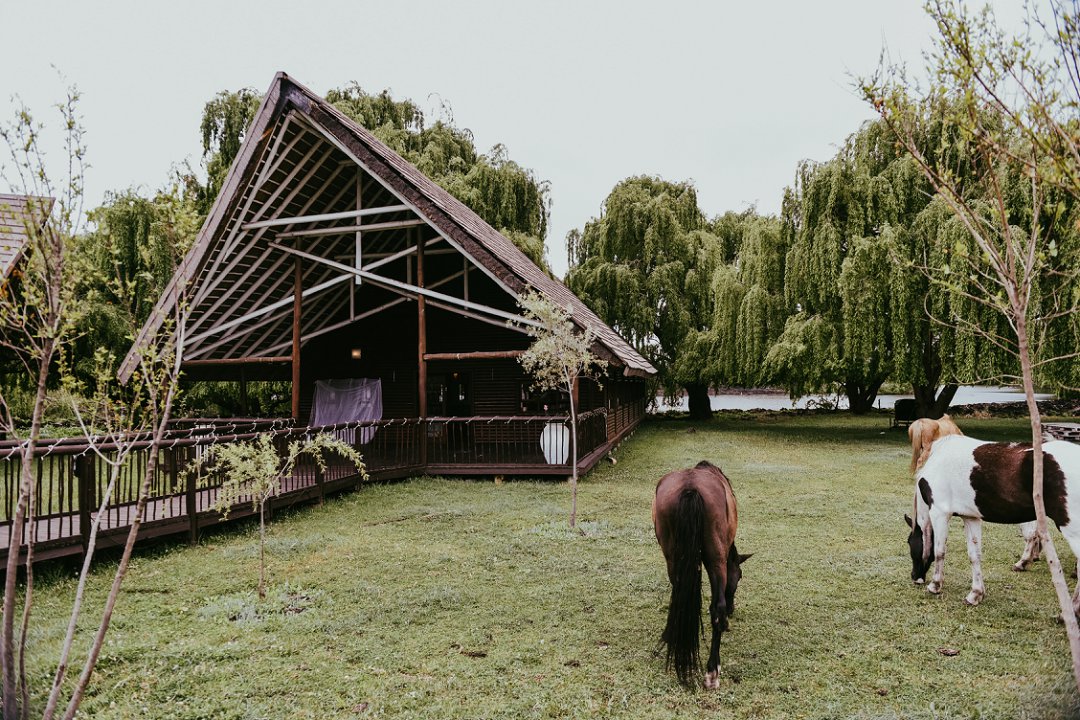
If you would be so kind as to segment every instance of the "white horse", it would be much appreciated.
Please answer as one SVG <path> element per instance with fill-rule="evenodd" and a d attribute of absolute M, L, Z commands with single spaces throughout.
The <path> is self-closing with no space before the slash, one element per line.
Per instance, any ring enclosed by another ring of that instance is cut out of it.
<path fill-rule="evenodd" d="M 929 456 L 917 471 L 914 498 L 915 518 L 905 517 L 911 529 L 908 539 L 912 562 L 912 580 L 922 584 L 932 564 L 935 572 L 926 590 L 940 594 L 943 581 L 943 564 L 950 518 L 955 514 L 963 518 L 972 568 L 972 586 L 964 602 L 974 606 L 984 598 L 985 591 L 981 569 L 982 521 L 1013 524 L 1031 522 L 1035 517 L 1032 495 L 1032 450 L 1030 444 L 985 442 L 961 435 L 950 435 L 934 441 Z M 1066 441 L 1044 442 L 1044 500 L 1047 516 L 1054 521 L 1076 556 L 1080 558 L 1080 522 L 1070 522 L 1080 518 L 1080 446 Z M 1080 610 L 1079 592 L 1073 596 L 1074 608 Z"/>
<path fill-rule="evenodd" d="M 912 447 L 911 472 L 916 473 L 925 463 L 929 456 L 934 442 L 944 437 L 964 434 L 947 413 L 938 419 L 920 418 L 911 423 L 908 428 L 908 434 Z M 1041 550 L 1041 540 L 1037 533 L 1036 523 L 1032 521 L 1019 525 L 1026 545 L 1019 560 L 1013 567 L 1015 571 L 1025 571 L 1030 564 L 1040 558 Z"/>

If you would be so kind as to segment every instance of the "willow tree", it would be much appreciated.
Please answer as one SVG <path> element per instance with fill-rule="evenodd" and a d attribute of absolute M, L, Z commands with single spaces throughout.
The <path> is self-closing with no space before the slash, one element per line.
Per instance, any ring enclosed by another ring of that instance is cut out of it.
<path fill-rule="evenodd" d="M 852 411 L 858 413 L 868 410 L 891 369 L 887 363 L 844 355 L 845 335 L 862 331 L 861 327 L 845 327 L 843 297 L 839 291 L 844 261 L 858 239 L 876 234 L 881 228 L 868 215 L 868 210 L 878 205 L 868 201 L 868 194 L 879 189 L 870 176 L 861 172 L 853 161 L 850 141 L 834 159 L 824 163 L 803 162 L 800 166 L 792 195 L 797 199 L 784 219 L 790 226 L 793 243 L 788 253 L 785 298 L 792 312 L 831 326 L 834 341 L 817 348 L 828 355 L 809 358 L 812 362 L 832 372 L 819 378 L 822 384 L 809 389 L 824 390 L 836 382 L 843 386 Z M 771 368 L 773 379 L 782 383 L 794 394 L 796 377 L 803 373 L 803 369 L 780 361 L 793 355 L 773 353 Z M 865 286 L 866 290 L 888 294 L 887 284 Z"/>
<path fill-rule="evenodd" d="M 205 184 L 191 180 L 192 187 L 196 188 L 198 208 L 203 216 L 207 215 L 222 187 L 232 163 L 239 151 L 261 102 L 261 95 L 253 89 L 246 88 L 235 92 L 221 91 L 205 104 L 200 123 L 200 130 L 203 148 L 203 156 L 207 177 Z"/>
<path fill-rule="evenodd" d="M 784 223 L 791 238 L 785 292 L 789 309 L 796 317 L 785 342 L 798 336 L 806 319 L 831 325 L 830 341 L 818 346 L 812 359 L 819 365 L 815 391 L 841 385 L 854 412 L 868 410 L 885 378 L 911 384 L 921 416 L 938 417 L 945 411 L 957 390 L 956 334 L 932 321 L 934 313 L 947 318 L 952 313 L 951 296 L 929 283 L 918 268 L 938 254 L 950 216 L 933 203 L 934 190 L 909 155 L 896 142 L 884 122 L 869 122 L 847 140 L 835 157 L 824 163 L 803 163 L 785 201 Z M 924 152 L 952 165 L 958 178 L 975 185 L 969 160 L 946 118 L 949 107 L 939 104 L 925 107 L 913 137 Z M 769 366 L 773 377 L 791 389 L 810 380 L 805 370 L 789 363 L 806 361 L 807 348 L 778 347 Z"/>
<path fill-rule="evenodd" d="M 738 258 L 739 281 L 748 289 L 739 306 L 736 336 L 740 384 L 753 386 L 760 385 L 763 379 L 761 369 L 768 350 L 782 332 L 787 314 L 784 298 L 786 244 L 778 220 L 771 218 L 758 218 L 749 224 Z"/>
<path fill-rule="evenodd" d="M 696 353 L 703 341 L 701 333 L 709 327 L 712 317 L 712 284 L 717 252 L 717 238 L 707 230 L 694 187 L 689 182 L 673 183 L 656 177 L 640 176 L 626 179 L 615 186 L 604 202 L 602 215 L 588 222 L 582 232 L 568 235 L 569 269 L 566 278 L 567 285 L 592 309 L 658 368 L 662 385 L 669 396 L 682 387 L 689 397 L 691 417 L 698 419 L 711 417 L 708 369 L 700 362 L 679 362 L 685 353 Z"/>
<path fill-rule="evenodd" d="M 1000 28 L 990 7 L 974 14 L 954 0 L 935 0 L 926 6 L 939 34 L 928 64 L 936 85 L 924 90 L 911 83 L 902 69 L 884 65 L 877 76 L 862 83 L 866 96 L 966 232 L 940 264 L 926 267 L 930 280 L 998 317 L 998 323 L 968 324 L 966 328 L 1015 357 L 1031 421 L 1032 453 L 1032 504 L 1069 642 L 1074 680 L 1080 689 L 1080 628 L 1063 570 L 1048 530 L 1043 489 L 1042 421 L 1033 389 L 1041 370 L 1062 363 L 1076 364 L 1078 352 L 1074 341 L 1060 357 L 1054 353 L 1059 344 L 1045 342 L 1064 322 L 1066 332 L 1080 310 L 1080 231 L 1077 215 L 1066 199 L 1080 200 L 1080 137 L 1077 118 L 1080 113 L 1080 1 L 1058 0 L 1050 3 L 1051 18 L 1030 17 L 1024 31 L 1015 35 Z M 978 183 L 975 189 L 938 155 L 927 155 L 915 140 L 923 106 L 944 97 L 952 109 L 948 117 L 973 160 Z"/>
<path fill-rule="evenodd" d="M 102 205 L 87 214 L 93 228 L 81 239 L 73 260 L 79 267 L 76 292 L 85 300 L 79 335 L 72 354 L 73 370 L 80 379 L 92 384 L 96 371 L 94 350 L 99 347 L 119 348 L 131 343 L 131 325 L 142 326 L 177 266 L 193 242 L 202 221 L 198 198 L 181 186 L 175 184 L 147 198 L 134 189 L 107 194 Z"/>

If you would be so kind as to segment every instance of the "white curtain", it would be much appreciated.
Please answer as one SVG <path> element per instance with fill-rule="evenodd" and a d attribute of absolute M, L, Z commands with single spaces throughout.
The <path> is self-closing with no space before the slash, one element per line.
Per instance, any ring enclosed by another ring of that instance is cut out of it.
<path fill-rule="evenodd" d="M 381 379 L 341 379 L 316 381 L 310 426 L 314 427 L 359 421 L 373 421 L 382 419 L 383 408 L 382 403 Z M 358 440 L 362 444 L 368 443 L 375 433 L 376 427 L 366 427 L 359 430 Z"/>

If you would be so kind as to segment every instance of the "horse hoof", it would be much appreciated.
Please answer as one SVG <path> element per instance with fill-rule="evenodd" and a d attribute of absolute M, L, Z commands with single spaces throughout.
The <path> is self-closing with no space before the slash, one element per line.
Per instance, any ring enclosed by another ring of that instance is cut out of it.
<path fill-rule="evenodd" d="M 964 599 L 964 604 L 970 606 L 976 606 L 980 603 L 983 598 L 984 594 L 980 592 L 971 591 Z"/>
<path fill-rule="evenodd" d="M 706 689 L 711 690 L 719 689 L 718 671 L 719 670 L 706 673 L 704 684 Z"/>
<path fill-rule="evenodd" d="M 940 584 L 935 582 L 931 582 L 926 586 L 926 590 L 930 593 L 936 595 L 941 593 L 942 589 Z"/>
<path fill-rule="evenodd" d="M 921 585 L 925 584 L 925 579 L 921 578 L 914 580 L 915 585 Z"/>
<path fill-rule="evenodd" d="M 1016 572 L 1022 572 L 1027 571 L 1028 563 L 1022 562 L 1018 562 L 1011 568 Z"/>

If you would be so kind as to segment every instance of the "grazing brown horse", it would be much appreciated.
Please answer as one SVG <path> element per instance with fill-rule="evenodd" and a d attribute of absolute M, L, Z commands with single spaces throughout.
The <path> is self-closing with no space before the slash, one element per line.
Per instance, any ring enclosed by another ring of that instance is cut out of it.
<path fill-rule="evenodd" d="M 666 560 L 668 576 L 672 586 L 667 622 L 660 641 L 666 645 L 667 666 L 674 668 L 679 681 L 685 686 L 691 686 L 699 671 L 699 649 L 701 629 L 701 569 L 703 564 L 709 577 L 711 589 L 710 615 L 712 630 L 712 642 L 706 666 L 705 687 L 711 689 L 718 688 L 719 646 L 722 632 L 728 629 L 728 617 L 734 612 L 734 597 L 741 575 L 740 564 L 751 555 L 739 556 L 734 543 L 737 526 L 736 501 L 729 480 L 718 467 L 702 460 L 696 467 L 666 474 L 658 483 L 652 507 L 654 530 Z"/>

